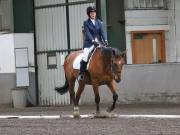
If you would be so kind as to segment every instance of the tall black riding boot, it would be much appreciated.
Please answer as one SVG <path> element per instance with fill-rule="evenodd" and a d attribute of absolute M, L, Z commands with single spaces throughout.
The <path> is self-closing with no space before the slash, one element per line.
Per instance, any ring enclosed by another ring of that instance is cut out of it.
<path fill-rule="evenodd" d="M 84 74 L 86 70 L 87 64 L 88 63 L 82 60 L 80 63 L 80 70 L 78 78 L 78 81 L 80 81 L 84 79 Z"/>

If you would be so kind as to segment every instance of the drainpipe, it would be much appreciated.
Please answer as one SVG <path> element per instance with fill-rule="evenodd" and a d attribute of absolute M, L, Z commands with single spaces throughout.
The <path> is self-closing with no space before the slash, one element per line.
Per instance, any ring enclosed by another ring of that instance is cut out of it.
<path fill-rule="evenodd" d="M 34 34 L 34 53 L 35 67 L 35 81 L 36 85 L 35 83 L 36 87 L 36 105 L 39 105 L 39 94 L 38 79 L 38 69 L 37 56 L 37 52 L 36 54 L 37 50 L 37 44 L 36 33 L 36 29 L 35 25 L 36 27 L 35 22 L 35 4 L 34 0 L 32 0 L 33 2 L 33 8 L 32 6 L 33 10 L 33 20 Z"/>

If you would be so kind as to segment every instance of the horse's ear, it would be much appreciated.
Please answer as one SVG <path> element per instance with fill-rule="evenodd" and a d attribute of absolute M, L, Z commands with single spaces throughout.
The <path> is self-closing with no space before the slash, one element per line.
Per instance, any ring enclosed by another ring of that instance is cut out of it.
<path fill-rule="evenodd" d="M 127 50 L 126 50 L 122 52 L 121 53 L 121 57 L 125 58 L 127 53 Z"/>
<path fill-rule="evenodd" d="M 120 51 L 115 48 L 113 48 L 112 51 L 114 56 L 118 56 L 120 52 L 118 52 Z"/>
<path fill-rule="evenodd" d="M 113 48 L 112 50 L 113 56 L 116 56 L 116 50 Z"/>

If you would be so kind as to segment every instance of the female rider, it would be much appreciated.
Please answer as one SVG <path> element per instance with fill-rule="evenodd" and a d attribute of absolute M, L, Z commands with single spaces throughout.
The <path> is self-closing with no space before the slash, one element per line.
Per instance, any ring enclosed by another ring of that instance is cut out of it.
<path fill-rule="evenodd" d="M 87 66 L 89 53 L 93 50 L 93 48 L 99 45 L 98 43 L 100 43 L 107 46 L 108 44 L 108 42 L 103 30 L 102 26 L 102 22 L 98 19 L 96 17 L 96 8 L 91 6 L 89 6 L 86 11 L 87 11 L 88 19 L 86 21 L 85 20 L 83 25 L 84 27 L 84 34 L 83 51 L 83 56 L 82 60 L 80 64 L 80 70 L 78 78 L 79 81 L 83 80 L 85 71 Z"/>

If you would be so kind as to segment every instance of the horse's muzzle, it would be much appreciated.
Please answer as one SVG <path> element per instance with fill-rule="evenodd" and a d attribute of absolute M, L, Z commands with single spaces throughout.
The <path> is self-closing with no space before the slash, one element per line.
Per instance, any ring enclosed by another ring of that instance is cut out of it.
<path fill-rule="evenodd" d="M 118 83 L 122 82 L 121 81 L 121 79 L 114 80 Z"/>
<path fill-rule="evenodd" d="M 121 81 L 121 74 L 119 73 L 117 74 L 116 74 L 114 78 L 117 83 L 120 83 Z"/>

